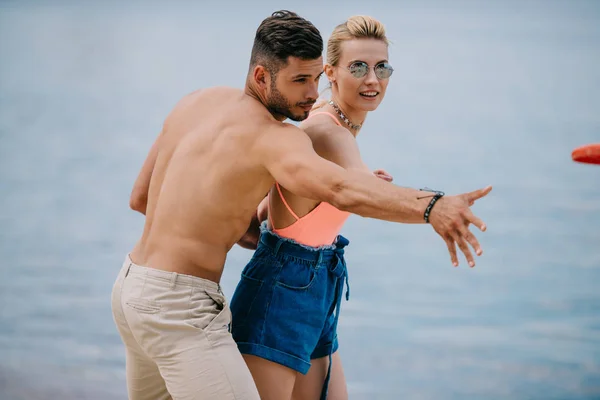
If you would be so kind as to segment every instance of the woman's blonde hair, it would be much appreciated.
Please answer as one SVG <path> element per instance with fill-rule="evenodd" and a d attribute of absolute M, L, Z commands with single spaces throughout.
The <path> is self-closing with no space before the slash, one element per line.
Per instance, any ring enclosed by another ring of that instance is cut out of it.
<path fill-rule="evenodd" d="M 386 36 L 385 28 L 383 24 L 377 20 L 369 16 L 358 15 L 351 17 L 345 22 L 335 27 L 327 43 L 327 63 L 333 66 L 337 66 L 341 55 L 341 44 L 346 41 L 354 39 L 376 39 L 384 41 L 389 46 L 389 42 Z"/>
<path fill-rule="evenodd" d="M 343 23 L 336 26 L 327 42 L 327 63 L 332 66 L 337 66 L 341 56 L 343 42 L 355 39 L 377 39 L 382 41 L 389 46 L 389 41 L 387 38 L 384 25 L 373 17 L 361 15 L 357 15 L 349 18 Z M 313 109 L 319 108 L 327 104 L 328 100 L 321 100 L 314 105 Z M 325 90 L 332 88 L 330 84 Z"/>

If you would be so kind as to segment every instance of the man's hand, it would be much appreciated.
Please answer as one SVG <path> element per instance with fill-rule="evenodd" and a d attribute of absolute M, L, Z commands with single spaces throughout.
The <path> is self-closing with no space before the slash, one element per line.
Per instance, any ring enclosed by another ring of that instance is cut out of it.
<path fill-rule="evenodd" d="M 483 221 L 473 214 L 470 208 L 476 201 L 484 197 L 493 189 L 490 185 L 488 187 L 464 194 L 453 196 L 445 196 L 439 199 L 433 208 L 429 218 L 430 223 L 435 231 L 443 238 L 446 243 L 451 256 L 451 260 L 454 266 L 458 266 L 458 261 L 456 248 L 456 244 L 464 254 L 470 266 L 474 267 L 475 263 L 468 244 L 472 246 L 478 256 L 482 255 L 482 250 L 478 241 L 474 235 L 469 231 L 469 225 L 473 224 L 482 231 L 486 231 L 486 226 Z"/>
<path fill-rule="evenodd" d="M 254 250 L 257 248 L 258 242 L 260 235 L 260 226 L 268 217 L 268 203 L 269 197 L 266 195 L 257 208 L 257 210 L 253 216 L 246 232 L 242 238 L 236 243 L 240 246 L 244 248 Z"/>
<path fill-rule="evenodd" d="M 386 171 L 382 169 L 378 169 L 374 171 L 373 172 L 373 173 L 375 176 L 388 182 L 392 182 L 393 181 L 393 177 Z"/>
<path fill-rule="evenodd" d="M 254 250 L 257 248 L 258 242 L 260 235 L 260 222 L 256 211 L 251 220 L 248 228 L 246 232 L 240 239 L 237 244 L 243 248 L 248 249 Z"/>

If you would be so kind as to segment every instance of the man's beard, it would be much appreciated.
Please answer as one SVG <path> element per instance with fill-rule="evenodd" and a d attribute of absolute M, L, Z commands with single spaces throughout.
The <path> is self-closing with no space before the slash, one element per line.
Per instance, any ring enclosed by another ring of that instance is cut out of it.
<path fill-rule="evenodd" d="M 275 86 L 273 83 L 271 86 L 271 96 L 267 100 L 267 107 L 272 114 L 277 114 L 282 115 L 294 121 L 303 121 L 309 116 L 309 112 L 307 111 L 299 115 L 293 114 L 291 110 L 293 108 L 289 102 Z M 299 103 L 296 105 L 307 105 L 315 103 L 310 101 L 305 103 Z"/>

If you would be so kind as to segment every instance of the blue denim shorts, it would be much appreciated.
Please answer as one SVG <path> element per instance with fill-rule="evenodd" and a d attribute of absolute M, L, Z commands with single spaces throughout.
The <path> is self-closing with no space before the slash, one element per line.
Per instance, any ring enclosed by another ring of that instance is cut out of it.
<path fill-rule="evenodd" d="M 317 248 L 307 247 L 263 229 L 257 249 L 242 273 L 240 281 L 231 300 L 232 322 L 231 331 L 241 353 L 253 355 L 278 363 L 304 374 L 308 372 L 312 359 L 330 356 L 338 349 L 337 324 L 344 285 L 346 283 L 346 299 L 349 297 L 346 266 L 344 258 L 344 247 L 350 242 L 342 236 L 338 236 L 334 245 Z"/>

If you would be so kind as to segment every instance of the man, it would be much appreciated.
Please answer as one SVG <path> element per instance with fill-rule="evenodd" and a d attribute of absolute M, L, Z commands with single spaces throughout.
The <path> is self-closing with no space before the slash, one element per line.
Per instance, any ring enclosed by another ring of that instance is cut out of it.
<path fill-rule="evenodd" d="M 323 43 L 319 31 L 308 21 L 291 12 L 280 11 L 263 20 L 256 33 L 245 90 L 217 87 L 194 92 L 180 101 L 165 121 L 162 132 L 152 147 L 134 187 L 130 206 L 146 215 L 145 227 L 141 238 L 125 261 L 114 287 L 112 298 L 113 315 L 127 350 L 127 380 L 130 399 L 258 399 L 258 393 L 247 368 L 228 330 L 230 312 L 219 285 L 228 251 L 246 232 L 259 204 L 276 180 L 296 194 L 328 202 L 340 209 L 364 216 L 406 223 L 422 223 L 428 206 L 430 224 L 446 241 L 455 260 L 454 242 L 470 257 L 468 242 L 480 253 L 479 243 L 468 229 L 470 222 L 485 230 L 484 223 L 471 213 L 469 205 L 489 192 L 490 188 L 458 196 L 435 197 L 436 204 L 421 191 L 397 187 L 362 171 L 346 170 L 319 157 L 314 151 L 309 137 L 297 127 L 281 122 L 288 118 L 298 121 L 305 119 L 318 95 L 318 82 L 323 66 L 322 57 Z"/>

